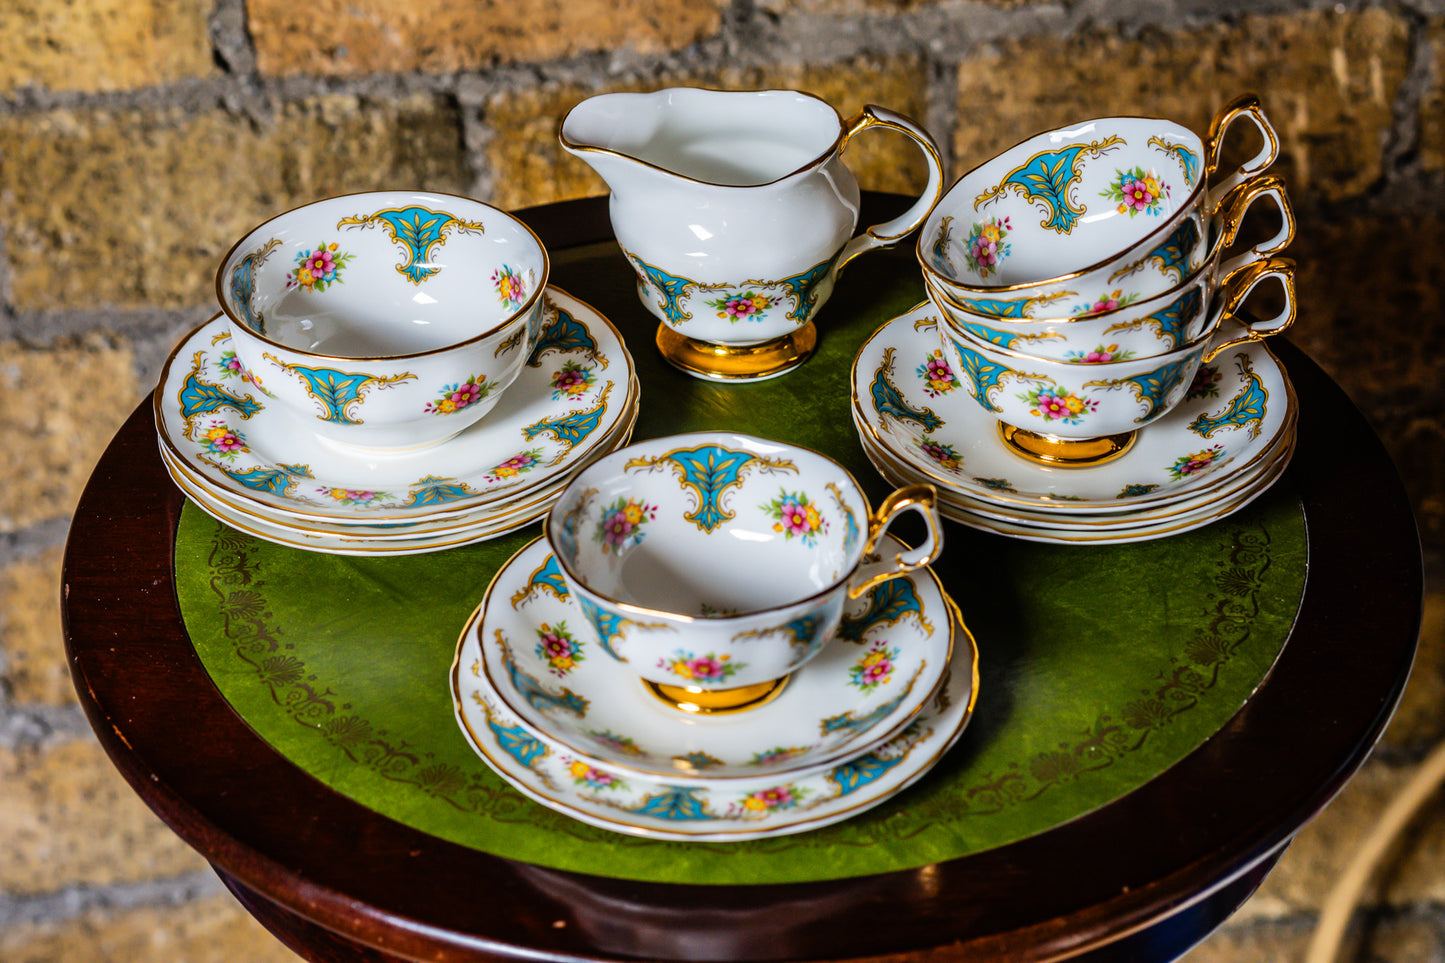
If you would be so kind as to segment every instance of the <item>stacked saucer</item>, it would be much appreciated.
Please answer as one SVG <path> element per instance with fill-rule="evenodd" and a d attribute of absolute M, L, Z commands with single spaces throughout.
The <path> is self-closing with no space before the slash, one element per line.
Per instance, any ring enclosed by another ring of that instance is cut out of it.
<path fill-rule="evenodd" d="M 542 517 L 571 478 L 590 460 L 627 443 L 638 413 L 638 387 L 631 359 L 617 330 L 597 310 L 554 287 L 547 287 L 538 335 L 519 375 L 492 410 L 464 431 L 442 442 L 409 450 L 367 451 L 321 438 L 271 397 L 237 360 L 227 322 L 219 315 L 183 338 L 167 361 L 153 398 L 161 454 L 172 480 L 204 511 L 233 527 L 279 544 L 334 554 L 377 555 L 427 552 L 492 538 Z"/>
<path fill-rule="evenodd" d="M 612 831 L 660 840 L 737 841 L 801 832 L 849 818 L 894 796 L 927 772 L 958 739 L 972 712 L 977 690 L 977 654 L 972 637 L 932 572 L 926 569 L 887 582 L 849 603 L 841 630 L 819 655 L 796 670 L 776 698 L 744 712 L 723 715 L 689 714 L 655 696 L 630 667 L 600 649 L 545 540 L 538 538 L 501 568 L 461 636 L 451 678 L 457 721 L 476 753 L 510 785 L 551 810 Z M 881 550 L 904 548 L 885 534 Z"/>
<path fill-rule="evenodd" d="M 1034 541 L 1101 544 L 1140 541 L 1191 530 L 1241 509 L 1268 488 L 1286 468 L 1294 448 L 1298 407 L 1293 388 L 1281 364 L 1261 342 L 1246 342 L 1201 365 L 1182 401 L 1160 419 L 1140 428 L 1127 452 L 1089 468 L 1058 467 L 1021 456 L 1006 439 L 998 421 L 974 401 L 944 358 L 937 309 L 927 302 L 881 326 L 860 350 L 852 373 L 852 414 L 864 450 L 877 469 L 894 484 L 927 481 L 938 487 L 942 514 L 976 528 Z"/>

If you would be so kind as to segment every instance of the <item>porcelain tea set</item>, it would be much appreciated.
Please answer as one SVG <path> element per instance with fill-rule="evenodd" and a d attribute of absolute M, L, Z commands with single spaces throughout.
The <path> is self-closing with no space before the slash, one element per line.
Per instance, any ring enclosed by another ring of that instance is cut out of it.
<path fill-rule="evenodd" d="M 967 725 L 977 695 L 977 647 L 930 565 L 943 548 L 939 515 L 1016 538 L 1107 543 L 1157 537 L 1207 523 L 1245 505 L 1280 476 L 1293 448 L 1296 409 L 1286 373 L 1261 342 L 1293 322 L 1292 213 L 1281 182 L 1265 173 L 1278 151 L 1274 132 L 1252 96 L 1228 104 L 1203 139 L 1170 121 L 1111 117 L 1042 133 L 977 167 L 946 189 L 938 145 L 913 120 L 875 105 L 846 120 L 819 98 L 793 91 L 674 90 L 589 97 L 560 120 L 560 143 L 608 181 L 612 224 L 665 361 L 697 379 L 740 383 L 785 376 L 814 352 L 817 316 L 851 259 L 920 231 L 916 251 L 928 300 L 879 326 L 854 359 L 851 409 L 864 452 L 895 489 L 875 510 L 846 469 L 820 451 L 723 430 L 631 442 L 641 396 L 629 349 L 607 317 L 550 283 L 547 250 L 515 216 L 465 197 L 395 190 L 328 198 L 270 218 L 235 243 L 217 269 L 218 314 L 174 347 L 153 397 L 159 444 L 171 480 L 207 514 L 264 540 L 326 554 L 403 555 L 485 541 L 542 518 L 544 532 L 502 566 L 460 637 L 451 679 L 457 721 L 475 751 L 511 786 L 546 806 L 595 826 L 662 839 L 727 842 L 797 832 L 845 819 L 890 798 L 931 769 Z M 900 133 L 923 153 L 928 185 L 902 215 L 858 233 L 859 187 L 842 159 L 853 136 L 875 129 Z M 1282 215 L 1281 230 L 1243 253 L 1231 254 L 1247 211 L 1266 196 Z M 1223 135 L 1239 120 L 1254 125 L 1265 147 L 1236 170 L 1221 169 Z M 1263 321 L 1241 309 L 1265 280 L 1282 287 L 1284 308 Z M 910 547 L 888 531 L 904 513 L 922 519 L 922 544 Z"/>

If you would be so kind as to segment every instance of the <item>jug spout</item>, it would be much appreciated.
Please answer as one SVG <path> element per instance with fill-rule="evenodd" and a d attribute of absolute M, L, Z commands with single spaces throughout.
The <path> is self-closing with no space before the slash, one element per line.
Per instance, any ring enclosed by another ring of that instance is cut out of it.
<path fill-rule="evenodd" d="M 638 178 L 667 177 L 669 172 L 648 165 L 639 154 L 649 143 L 655 144 L 663 121 L 660 113 L 628 110 L 630 96 L 610 94 L 591 97 L 574 106 L 563 119 L 559 132 L 559 139 L 564 149 L 585 162 L 603 179 L 614 193 L 624 191 Z"/>

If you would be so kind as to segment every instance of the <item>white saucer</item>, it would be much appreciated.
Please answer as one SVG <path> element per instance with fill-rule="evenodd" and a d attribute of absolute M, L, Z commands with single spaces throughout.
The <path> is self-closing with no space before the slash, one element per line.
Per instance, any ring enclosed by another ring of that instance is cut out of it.
<path fill-rule="evenodd" d="M 264 510 L 239 502 L 190 470 L 163 446 L 160 450 L 164 466 L 177 486 L 212 515 L 223 514 L 226 522 L 257 531 L 263 537 L 274 531 L 283 544 L 381 545 L 391 541 L 412 541 L 459 533 L 475 534 L 486 528 L 500 533 L 502 524 L 510 524 L 509 530 L 543 515 L 573 476 L 570 472 L 539 489 L 529 490 L 521 496 L 478 506 L 470 511 L 438 518 L 375 524 L 324 522 Z M 629 412 L 595 448 L 603 454 L 627 443 L 636 420 L 637 409 L 635 385 Z"/>
<path fill-rule="evenodd" d="M 1074 524 L 1081 516 L 1058 516 L 1052 525 L 1043 520 L 1026 521 L 1006 520 L 979 512 L 974 503 L 953 499 L 940 490 L 939 512 L 944 516 L 971 527 L 1028 541 L 1054 543 L 1099 545 L 1134 543 L 1192 531 L 1239 511 L 1255 500 L 1277 481 L 1287 467 L 1293 450 L 1293 436 L 1279 459 L 1262 472 L 1254 475 L 1242 489 L 1226 497 L 1208 500 L 1187 510 L 1141 520 L 1131 520 L 1105 527 Z M 880 473 L 891 481 L 901 484 L 886 467 L 879 466 Z"/>
<path fill-rule="evenodd" d="M 360 556 L 421 554 L 481 542 L 516 530 L 544 515 L 570 480 L 569 476 L 516 504 L 508 503 L 503 511 L 486 511 L 478 518 L 463 517 L 460 524 L 450 520 L 443 526 L 418 531 L 406 526 L 401 533 L 389 532 L 378 535 L 332 530 L 299 520 L 293 525 L 287 525 L 236 510 L 230 503 L 218 500 L 203 487 L 199 486 L 174 463 L 163 448 L 162 459 L 172 480 L 185 495 L 210 516 L 240 531 L 280 545 L 328 554 Z M 626 444 L 633 424 L 633 419 L 624 423 L 625 430 L 604 451 Z"/>
<path fill-rule="evenodd" d="M 840 636 L 793 674 L 773 701 L 742 713 L 698 716 L 667 705 L 651 694 L 628 665 L 605 652 L 567 590 L 549 547 L 540 538 L 522 550 L 497 573 L 468 632 L 476 634 L 482 657 L 480 668 L 485 693 L 532 735 L 590 765 L 694 787 L 726 781 L 795 778 L 820 771 L 889 739 L 913 719 L 941 685 L 953 645 L 952 622 L 943 590 L 930 570 L 892 580 L 848 604 Z M 888 536 L 880 551 L 906 548 Z M 868 667 L 887 667 L 884 673 L 865 675 Z"/>
<path fill-rule="evenodd" d="M 370 525 L 454 517 L 541 490 L 578 469 L 631 411 L 632 360 L 614 326 L 593 308 L 550 286 L 543 331 L 522 373 L 482 421 L 441 444 L 404 452 L 368 453 L 324 442 L 277 406 L 268 406 L 266 395 L 235 368 L 225 321 L 218 315 L 183 339 L 166 363 L 153 399 L 160 442 L 174 459 L 232 502 L 275 517 Z M 220 451 L 207 434 L 216 428 L 230 430 L 232 451 Z"/>
<path fill-rule="evenodd" d="M 462 634 L 450 676 L 457 721 L 468 741 L 489 766 L 521 793 L 549 808 L 586 823 L 617 832 L 657 839 L 713 842 L 742 841 L 811 830 L 852 817 L 891 798 L 929 771 L 958 739 L 972 714 L 978 687 L 977 651 L 972 637 L 949 601 L 957 640 L 943 684 L 900 733 L 880 745 L 810 774 L 769 773 L 754 779 L 724 779 L 698 784 L 610 766 L 594 766 L 565 746 L 539 738 L 507 709 L 487 680 L 478 624 L 482 617 L 480 609 Z"/>
<path fill-rule="evenodd" d="M 1212 506 L 1225 504 L 1242 496 L 1258 493 L 1261 485 L 1266 485 L 1278 477 L 1292 455 L 1296 438 L 1292 417 L 1291 423 L 1267 454 L 1249 468 L 1231 475 L 1227 484 L 1163 504 L 1143 506 L 1131 511 L 1064 513 L 1004 506 L 974 498 L 960 490 L 940 487 L 939 494 L 950 517 L 964 516 L 1012 525 L 1081 532 L 1152 528 L 1201 514 Z M 934 481 L 916 473 L 910 466 L 893 458 L 886 452 L 865 442 L 862 447 L 875 468 L 893 483 L 899 485 Z"/>
<path fill-rule="evenodd" d="M 940 348 L 936 314 L 926 302 L 881 326 L 860 349 L 853 368 L 853 414 L 865 445 L 940 487 L 984 503 L 1052 515 L 1129 512 L 1158 507 L 1230 484 L 1231 479 L 1266 462 L 1291 424 L 1298 402 L 1281 365 L 1261 342 L 1232 348 L 1203 368 L 1195 386 L 1205 386 L 1160 420 L 1139 430 L 1134 447 L 1115 460 L 1090 468 L 1048 467 L 1020 456 L 1003 443 L 996 420 L 974 402 L 955 377 L 952 385 L 926 379 L 920 370 Z"/>

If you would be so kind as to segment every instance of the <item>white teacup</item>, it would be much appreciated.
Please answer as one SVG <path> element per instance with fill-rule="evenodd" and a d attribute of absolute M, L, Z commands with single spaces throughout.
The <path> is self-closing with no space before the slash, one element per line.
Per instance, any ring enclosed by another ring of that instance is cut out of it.
<path fill-rule="evenodd" d="M 1118 284 L 1118 276 L 1128 272 L 1130 289 L 1140 297 L 1151 296 L 1179 283 L 1203 264 L 1211 245 L 1209 222 L 1230 190 L 1262 173 L 1278 155 L 1278 138 L 1254 95 L 1242 95 L 1219 112 L 1204 139 L 1181 125 L 1159 118 L 1115 117 L 1097 119 L 1037 134 L 960 177 L 933 209 L 920 231 L 916 252 L 924 272 L 939 289 L 956 300 L 991 299 L 1000 305 L 987 312 L 1005 316 L 1067 316 Z M 1218 171 L 1224 135 L 1239 120 L 1251 122 L 1265 140 L 1262 149 L 1235 172 Z"/>
<path fill-rule="evenodd" d="M 813 657 L 837 633 L 845 602 L 879 583 L 928 565 L 941 551 L 941 533 L 932 486 L 911 486 L 894 492 L 875 513 L 855 480 L 836 462 L 808 449 L 730 432 L 701 432 L 638 442 L 596 461 L 571 482 L 546 518 L 545 535 L 571 592 L 608 655 L 625 662 L 666 701 L 690 711 L 735 711 L 771 698 L 790 673 Z M 922 516 L 926 533 L 921 546 L 888 558 L 869 557 L 876 542 L 896 517 L 908 510 Z"/>
<path fill-rule="evenodd" d="M 1164 417 L 1188 395 L 1199 367 L 1233 345 L 1260 340 L 1287 329 L 1294 320 L 1293 262 L 1276 258 L 1278 270 L 1270 274 L 1283 284 L 1287 308 L 1276 317 L 1261 323 L 1235 313 L 1240 305 L 1227 298 L 1215 306 L 1206 334 L 1169 352 L 1141 358 L 1085 364 L 1029 356 L 979 339 L 962 337 L 945 324 L 939 327 L 944 356 L 974 401 L 998 420 L 1003 440 L 1017 453 L 1036 462 L 1061 467 L 1091 467 L 1119 457 L 1131 448 L 1139 430 Z"/>
<path fill-rule="evenodd" d="M 419 192 L 391 191 L 333 197 L 294 209 L 260 224 L 236 244 L 222 261 L 215 284 L 239 361 L 262 388 L 323 438 L 362 449 L 405 449 L 440 443 L 472 425 L 491 409 L 521 370 L 541 322 L 550 262 L 540 241 L 525 224 L 503 211 L 467 198 Z"/>

